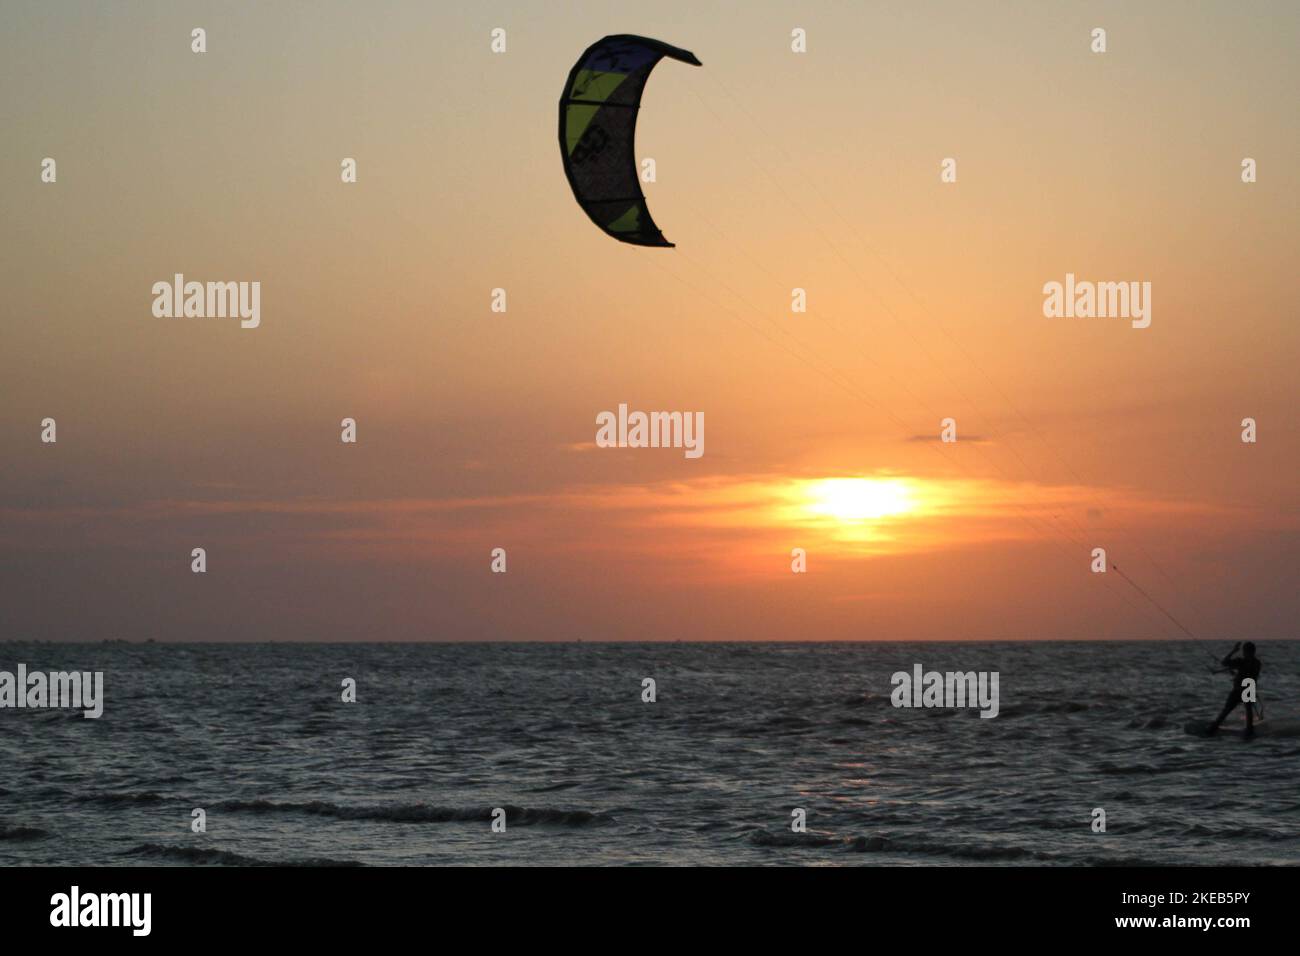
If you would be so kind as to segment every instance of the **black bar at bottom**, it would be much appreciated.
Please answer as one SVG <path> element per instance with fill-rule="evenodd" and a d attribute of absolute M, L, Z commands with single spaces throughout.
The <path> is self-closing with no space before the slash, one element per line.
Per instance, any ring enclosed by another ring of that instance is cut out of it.
<path fill-rule="evenodd" d="M 1294 868 L 1071 869 L 1067 868 L 846 868 L 695 869 L 665 868 L 579 869 L 37 868 L 0 870 L 0 924 L 6 943 L 34 937 L 51 942 L 140 942 L 212 944 L 285 941 L 301 951 L 305 944 L 413 938 L 460 949 L 448 932 L 495 944 L 512 937 L 532 944 L 589 941 L 657 949 L 716 936 L 732 949 L 746 939 L 771 945 L 773 934 L 849 936 L 875 947 L 882 942 L 1023 942 L 1130 937 L 1137 943 L 1198 938 L 1225 946 L 1241 945 L 1289 929 Z M 135 934 L 143 922 L 143 895 L 133 910 L 118 896 L 122 927 L 57 926 L 60 893 L 71 904 L 73 886 L 96 914 L 103 894 L 149 894 L 148 936 Z"/>

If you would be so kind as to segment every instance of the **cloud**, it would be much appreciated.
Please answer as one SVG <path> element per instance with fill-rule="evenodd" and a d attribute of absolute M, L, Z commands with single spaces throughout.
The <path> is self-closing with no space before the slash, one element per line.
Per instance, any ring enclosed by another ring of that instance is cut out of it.
<path fill-rule="evenodd" d="M 958 443 L 984 444 L 993 444 L 992 439 L 981 435 L 968 435 L 963 433 L 959 433 L 958 438 Z M 933 442 L 937 443 L 941 442 L 941 437 L 937 434 L 916 434 L 907 438 L 906 441 L 911 442 Z"/>
<path fill-rule="evenodd" d="M 1181 526 L 1210 529 L 1249 524 L 1247 513 L 1190 501 L 1167 501 L 1134 489 L 891 474 L 804 477 L 770 474 L 700 476 L 686 480 L 572 485 L 550 494 L 507 494 L 438 498 L 374 498 L 357 500 L 330 496 L 303 496 L 281 499 L 163 499 L 109 508 L 0 509 L 7 531 L 0 545 L 11 548 L 94 547 L 156 554 L 201 544 L 239 552 L 256 561 L 314 560 L 356 564 L 445 560 L 498 546 L 526 549 L 561 568 L 566 558 L 595 555 L 630 562 L 660 558 L 659 574 L 719 575 L 770 572 L 794 546 L 816 551 L 821 558 L 863 559 L 992 546 L 997 543 L 1049 542 L 1076 549 L 1104 503 L 1109 534 Z M 819 497 L 826 485 L 902 486 L 907 506 L 876 517 L 857 517 L 859 502 L 838 511 Z"/>

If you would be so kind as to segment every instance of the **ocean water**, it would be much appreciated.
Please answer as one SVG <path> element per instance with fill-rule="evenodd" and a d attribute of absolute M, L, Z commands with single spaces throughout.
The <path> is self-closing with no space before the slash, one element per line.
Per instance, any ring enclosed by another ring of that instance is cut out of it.
<path fill-rule="evenodd" d="M 0 864 L 717 865 L 1075 865 L 1300 864 L 1300 735 L 1292 718 L 1300 687 L 1300 642 L 1261 643 L 1261 688 L 1270 735 L 1201 739 L 1184 733 L 1184 723 L 1214 717 L 1231 684 L 1206 665 L 1227 647 L 1194 643 L 774 644 L 56 645 L 0 643 L 0 669 L 104 671 L 104 716 L 88 721 L 77 711 L 0 709 Z M 919 663 L 927 670 L 999 671 L 1000 715 L 982 720 L 975 710 L 894 708 L 889 675 Z M 792 808 L 807 810 L 807 833 L 791 832 Z M 357 680 L 357 703 L 341 702 L 341 680 Z M 192 809 L 206 810 L 207 833 L 190 832 Z M 657 681 L 657 703 L 640 700 L 645 676 Z M 1091 832 L 1092 810 L 1107 813 L 1107 833 Z M 506 832 L 490 829 L 494 807 L 506 809 Z"/>

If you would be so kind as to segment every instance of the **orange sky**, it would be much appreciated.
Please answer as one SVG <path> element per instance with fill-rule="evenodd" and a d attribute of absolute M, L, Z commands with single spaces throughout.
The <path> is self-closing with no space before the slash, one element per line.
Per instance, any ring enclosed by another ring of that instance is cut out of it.
<path fill-rule="evenodd" d="M 1200 637 L 1288 637 L 1297 609 L 1296 247 L 1300 14 L 1292 3 L 1107 5 L 575 4 L 434 11 L 425 4 L 280 4 L 236 10 L 180 3 L 107 8 L 6 5 L 0 47 L 5 317 L 0 362 L 0 638 L 192 640 L 1154 638 L 1181 634 L 1117 576 L 1089 573 L 1090 549 L 1101 547 Z M 572 200 L 555 143 L 555 107 L 566 72 L 587 44 L 609 32 L 643 33 L 695 51 L 705 66 L 661 63 L 646 88 L 636 150 L 658 164 L 648 204 L 676 250 L 626 247 L 599 233 Z M 260 280 L 262 325 L 152 317 L 150 287 L 179 271 L 196 280 Z M 595 448 L 595 415 L 618 407 L 705 412 L 706 451 Z M 1042 286 L 1065 277 L 1152 283 L 1153 323 L 1043 317 Z M 358 420 L 359 443 L 338 442 L 342 417 Z M 209 53 L 190 53 L 191 27 L 207 28 Z M 339 183 L 342 157 L 358 159 L 359 182 Z M 208 573 L 190 573 L 190 548 L 208 549 Z M 1093 26 L 1108 29 L 1108 53 L 1088 50 Z M 957 158 L 958 183 L 939 183 L 939 162 Z M 936 441 L 944 417 L 957 420 L 957 444 Z M 1258 444 L 1238 440 L 1245 416 L 1259 421 Z M 44 417 L 58 420 L 58 444 L 38 441 Z M 807 289 L 808 313 L 790 313 L 791 288 Z M 789 51 L 791 28 L 808 30 L 808 53 Z M 489 30 L 507 29 L 508 52 L 491 54 Z M 39 182 L 44 156 L 57 158 L 58 183 Z M 1244 156 L 1259 161 L 1259 182 L 1239 181 Z M 807 550 L 808 573 L 791 573 L 791 549 Z M 507 574 L 488 570 L 495 547 L 507 549 Z M 489 311 L 495 287 L 507 289 L 508 312 Z"/>

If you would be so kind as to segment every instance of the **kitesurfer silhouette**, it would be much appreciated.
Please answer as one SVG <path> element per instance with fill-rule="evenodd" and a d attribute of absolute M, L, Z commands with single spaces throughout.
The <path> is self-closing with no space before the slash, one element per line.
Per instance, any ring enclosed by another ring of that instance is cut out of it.
<path fill-rule="evenodd" d="M 1237 642 L 1229 653 L 1221 662 L 1222 666 L 1233 673 L 1233 686 L 1218 717 L 1207 728 L 1208 733 L 1214 734 L 1228 714 L 1240 703 L 1245 703 L 1246 713 L 1246 736 L 1253 735 L 1255 704 L 1242 699 L 1246 679 L 1256 681 L 1260 673 L 1261 661 L 1256 655 L 1256 649 L 1253 642 Z M 1234 656 L 1238 649 L 1242 649 L 1242 655 L 1238 657 Z"/>

